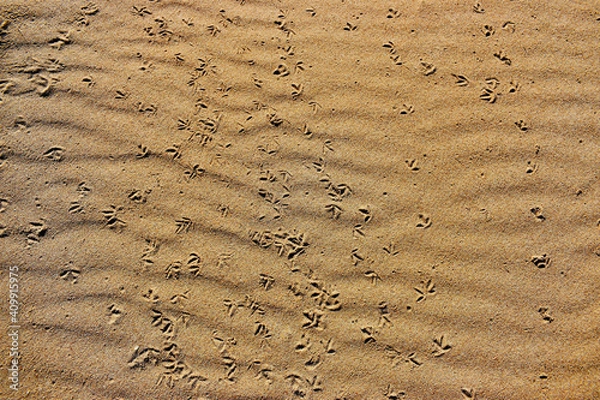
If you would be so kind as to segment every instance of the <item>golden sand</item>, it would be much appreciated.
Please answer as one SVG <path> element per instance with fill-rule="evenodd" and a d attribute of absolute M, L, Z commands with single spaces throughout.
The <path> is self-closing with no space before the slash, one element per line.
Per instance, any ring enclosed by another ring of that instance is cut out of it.
<path fill-rule="evenodd" d="M 592 1 L 410 1 L 174 0 L 4 1 L 0 5 L 0 318 L 4 338 L 0 342 L 0 399 L 600 399 L 600 306 L 599 65 L 600 5 Z"/>

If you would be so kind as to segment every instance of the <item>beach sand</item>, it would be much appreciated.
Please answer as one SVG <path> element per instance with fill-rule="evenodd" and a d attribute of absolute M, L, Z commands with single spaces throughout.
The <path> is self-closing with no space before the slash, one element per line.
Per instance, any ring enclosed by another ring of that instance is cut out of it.
<path fill-rule="evenodd" d="M 0 399 L 600 399 L 600 320 L 599 49 L 600 5 L 591 1 L 412 1 L 172 0 L 3 1 L 0 7 L 0 312 Z"/>

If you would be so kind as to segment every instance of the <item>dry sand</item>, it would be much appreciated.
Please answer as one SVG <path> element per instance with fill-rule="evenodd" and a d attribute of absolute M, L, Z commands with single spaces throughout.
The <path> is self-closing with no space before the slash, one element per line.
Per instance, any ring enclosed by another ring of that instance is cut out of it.
<path fill-rule="evenodd" d="M 600 227 L 598 110 L 600 5 L 593 1 L 411 1 L 173 0 L 3 1 L 0 7 L 0 246 L 1 284 L 0 399 L 600 399 Z M 8 374 L 13 329 L 18 331 L 19 390 L 11 389 Z M 9 315 L 9 272 L 13 267 L 19 306 L 14 323 Z"/>

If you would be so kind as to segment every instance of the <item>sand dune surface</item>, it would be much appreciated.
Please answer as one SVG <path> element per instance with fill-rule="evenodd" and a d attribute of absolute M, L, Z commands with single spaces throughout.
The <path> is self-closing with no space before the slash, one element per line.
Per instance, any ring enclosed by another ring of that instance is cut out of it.
<path fill-rule="evenodd" d="M 592 1 L 224 0 L 144 0 L 44 1 L 6 0 L 0 3 L 0 318 L 2 328 L 0 399 L 333 399 L 600 399 L 600 320 L 599 49 L 600 5 Z"/>

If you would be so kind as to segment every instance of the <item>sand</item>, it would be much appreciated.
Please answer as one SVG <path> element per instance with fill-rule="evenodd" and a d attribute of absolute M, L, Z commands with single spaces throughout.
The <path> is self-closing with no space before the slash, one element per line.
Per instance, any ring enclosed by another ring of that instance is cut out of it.
<path fill-rule="evenodd" d="M 600 4 L 592 1 L 411 1 L 172 0 L 3 1 L 0 8 L 0 327 L 1 399 L 600 399 L 600 210 L 598 113 Z"/>

